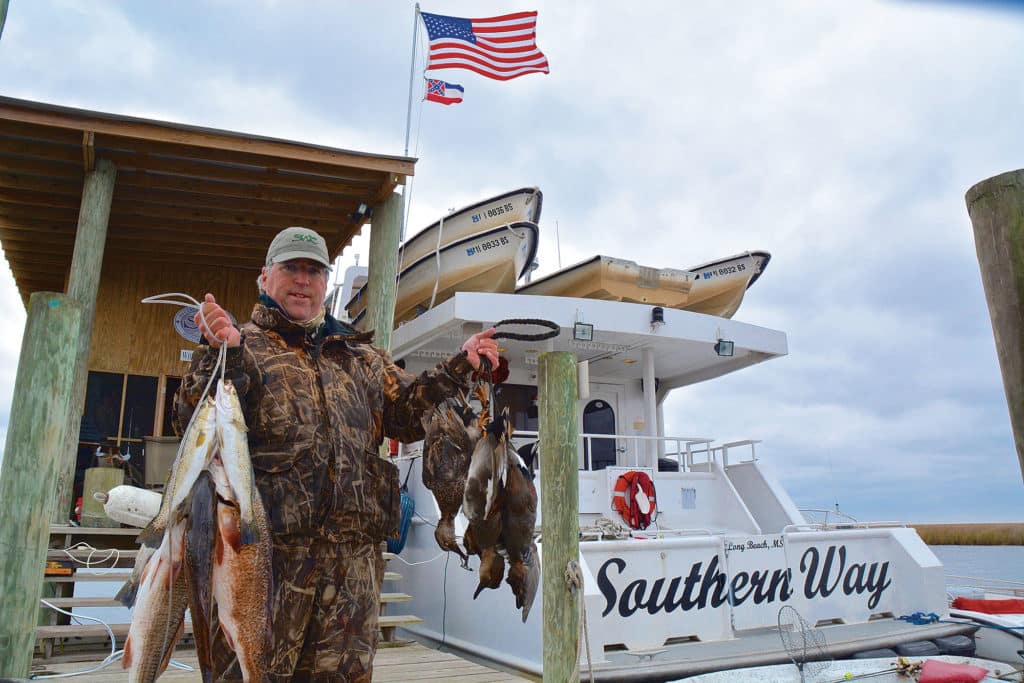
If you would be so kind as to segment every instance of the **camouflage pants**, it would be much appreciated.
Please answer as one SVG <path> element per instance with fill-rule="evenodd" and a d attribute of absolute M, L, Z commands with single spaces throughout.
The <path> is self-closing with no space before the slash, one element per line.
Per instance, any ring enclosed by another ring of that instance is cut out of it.
<path fill-rule="evenodd" d="M 274 682 L 317 682 L 370 683 L 374 656 L 378 641 L 379 602 L 385 565 L 377 544 L 339 544 L 320 539 L 307 539 L 307 545 L 275 539 L 273 550 L 274 595 L 272 609 L 273 657 L 270 680 Z M 214 681 L 242 681 L 240 671 L 222 631 L 215 624 L 214 661 Z"/>

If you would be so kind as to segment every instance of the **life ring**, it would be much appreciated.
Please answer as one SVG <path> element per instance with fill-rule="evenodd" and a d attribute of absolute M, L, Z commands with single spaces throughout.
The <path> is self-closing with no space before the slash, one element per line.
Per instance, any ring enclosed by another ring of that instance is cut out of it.
<path fill-rule="evenodd" d="M 644 471 L 631 470 L 619 476 L 616 482 L 612 502 L 612 506 L 622 517 L 625 522 L 634 530 L 642 530 L 647 528 L 657 512 L 656 490 L 652 480 Z"/>

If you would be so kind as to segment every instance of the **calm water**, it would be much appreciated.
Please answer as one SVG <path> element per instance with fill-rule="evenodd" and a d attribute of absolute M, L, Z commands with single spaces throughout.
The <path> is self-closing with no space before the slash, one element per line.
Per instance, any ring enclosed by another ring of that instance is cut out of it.
<path fill-rule="evenodd" d="M 947 586 L 965 585 L 963 580 L 949 578 L 950 575 L 988 579 L 1000 579 L 1019 582 L 1024 585 L 1024 546 L 929 546 L 944 565 L 947 577 Z"/>

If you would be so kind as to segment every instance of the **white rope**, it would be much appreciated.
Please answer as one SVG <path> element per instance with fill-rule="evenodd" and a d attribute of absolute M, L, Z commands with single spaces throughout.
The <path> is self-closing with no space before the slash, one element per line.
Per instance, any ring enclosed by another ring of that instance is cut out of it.
<path fill-rule="evenodd" d="M 438 289 L 441 270 L 441 245 L 443 237 L 444 217 L 439 220 L 438 236 L 435 251 L 435 266 L 436 264 L 435 280 L 428 310 L 434 307 L 435 302 Z"/>
<path fill-rule="evenodd" d="M 408 566 L 416 566 L 430 563 L 446 555 L 448 551 L 444 551 L 433 557 L 427 560 L 418 562 L 410 562 L 406 560 L 399 555 L 396 554 L 394 557 Z"/>
<path fill-rule="evenodd" d="M 67 678 L 92 673 L 103 669 L 111 664 L 120 660 L 123 656 L 123 650 L 116 650 L 116 639 L 110 626 L 105 622 L 98 618 L 73 613 L 60 608 L 42 598 L 40 602 L 47 607 L 76 620 L 86 619 L 101 624 L 107 631 L 111 641 L 111 653 L 97 665 L 83 670 L 58 674 L 42 674 L 30 675 L 30 679 Z M 170 658 L 168 664 L 187 671 L 195 671 L 194 667 Z"/>
<path fill-rule="evenodd" d="M 581 536 L 595 536 L 599 540 L 606 538 L 617 539 L 624 539 L 630 536 L 629 530 L 616 521 L 604 516 L 596 520 L 594 524 L 580 527 L 580 532 Z"/>
<path fill-rule="evenodd" d="M 120 551 L 117 549 L 98 549 L 85 542 L 80 542 L 66 548 L 61 549 L 68 557 L 71 561 L 76 562 L 90 568 L 107 562 L 113 560 L 115 567 L 120 559 Z M 72 554 L 73 550 L 82 550 L 86 549 L 90 551 L 89 554 L 85 560 L 79 559 Z M 93 560 L 94 553 L 107 553 L 106 556 L 98 560 Z"/>
<path fill-rule="evenodd" d="M 585 597 L 583 593 L 584 579 L 581 569 L 576 561 L 570 560 L 567 565 L 564 577 L 569 593 L 578 595 L 580 606 L 580 628 L 582 637 L 577 638 L 574 670 L 569 681 L 579 681 L 580 667 L 581 641 L 585 642 L 589 676 L 591 683 L 594 683 L 594 676 L 587 624 Z"/>

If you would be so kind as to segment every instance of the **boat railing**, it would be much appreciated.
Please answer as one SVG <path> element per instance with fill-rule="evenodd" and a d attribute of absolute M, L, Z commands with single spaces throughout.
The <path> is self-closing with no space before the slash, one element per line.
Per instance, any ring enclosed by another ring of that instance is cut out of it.
<path fill-rule="evenodd" d="M 714 460 L 727 465 L 728 449 L 747 445 L 751 446 L 751 456 L 745 460 L 754 460 L 753 446 L 761 441 L 750 440 L 734 442 L 712 447 L 713 439 L 702 437 L 633 435 L 621 434 L 589 433 L 583 432 L 578 435 L 583 448 L 584 460 L 581 470 L 592 471 L 592 458 L 594 442 L 614 440 L 618 454 L 632 453 L 632 466 L 637 467 L 645 466 L 641 461 L 642 454 L 664 452 L 660 459 L 674 460 L 680 472 L 691 471 L 695 465 L 702 465 Z M 538 431 L 516 430 L 513 435 L 513 442 L 540 440 Z M 620 461 L 617 466 L 631 466 Z"/>
<path fill-rule="evenodd" d="M 946 575 L 947 582 L 956 581 L 956 589 L 948 593 L 951 599 L 962 594 L 971 595 L 975 594 L 1001 596 L 1016 598 L 1024 598 L 1024 582 L 992 578 L 984 578 L 955 575 Z"/>
<path fill-rule="evenodd" d="M 826 531 L 856 529 L 889 528 L 902 528 L 907 526 L 905 522 L 894 521 L 861 522 L 852 516 L 834 509 L 825 509 L 803 508 L 799 512 L 806 517 L 810 515 L 823 515 L 821 521 L 811 521 L 801 524 L 792 524 L 784 526 L 782 533 L 814 531 Z"/>

